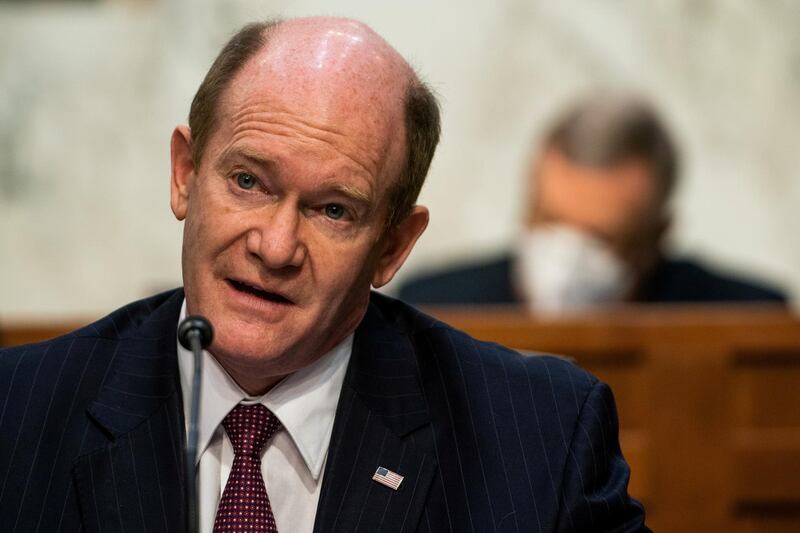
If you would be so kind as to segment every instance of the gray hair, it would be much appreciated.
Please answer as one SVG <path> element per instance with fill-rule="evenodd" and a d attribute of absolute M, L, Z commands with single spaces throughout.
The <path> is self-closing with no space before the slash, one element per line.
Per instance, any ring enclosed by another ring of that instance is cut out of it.
<path fill-rule="evenodd" d="M 588 166 L 599 168 L 608 167 L 627 159 L 638 158 L 650 165 L 659 183 L 662 197 L 665 201 L 671 194 L 677 180 L 679 164 L 677 150 L 667 130 L 652 105 L 640 97 L 626 94 L 597 93 L 583 99 L 571 107 L 554 123 L 545 139 L 545 146 L 555 148 L 572 161 Z"/>

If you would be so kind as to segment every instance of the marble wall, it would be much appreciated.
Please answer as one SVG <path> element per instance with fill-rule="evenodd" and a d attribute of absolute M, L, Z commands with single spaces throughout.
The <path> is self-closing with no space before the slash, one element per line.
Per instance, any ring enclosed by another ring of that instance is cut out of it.
<path fill-rule="evenodd" d="M 575 96 L 597 87 L 630 87 L 649 94 L 667 117 L 684 152 L 684 175 L 674 203 L 676 220 L 671 246 L 728 269 L 772 279 L 800 299 L 800 179 L 796 166 L 800 132 L 800 4 L 790 0 L 763 2 L 716 0 L 590 1 L 502 0 L 477 3 L 407 0 L 401 2 L 339 1 L 335 8 L 320 0 L 118 0 L 80 3 L 0 3 L 0 317 L 96 316 L 129 300 L 180 283 L 180 227 L 168 207 L 168 142 L 173 125 L 185 121 L 192 94 L 221 44 L 244 21 L 278 15 L 331 14 L 354 16 L 370 24 L 406 55 L 440 95 L 444 110 L 443 140 L 421 200 L 432 210 L 432 223 L 399 278 L 465 256 L 493 253 L 514 240 L 520 214 L 521 180 L 529 151 L 552 116 Z"/>

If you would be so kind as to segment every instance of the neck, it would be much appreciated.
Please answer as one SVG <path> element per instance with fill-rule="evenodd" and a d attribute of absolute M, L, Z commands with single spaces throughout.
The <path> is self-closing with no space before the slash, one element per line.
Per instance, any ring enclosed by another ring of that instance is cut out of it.
<path fill-rule="evenodd" d="M 211 354 L 230 377 L 248 396 L 255 397 L 261 396 L 267 393 L 278 383 L 286 377 L 289 373 L 274 375 L 260 375 L 254 372 L 252 368 L 240 368 L 233 366 L 228 362 Z"/>
<path fill-rule="evenodd" d="M 265 380 L 257 380 L 249 379 L 245 376 L 237 376 L 231 375 L 231 376 L 240 388 L 246 392 L 249 396 L 254 397 L 262 396 L 268 392 L 286 376 L 279 376 L 271 377 Z"/>

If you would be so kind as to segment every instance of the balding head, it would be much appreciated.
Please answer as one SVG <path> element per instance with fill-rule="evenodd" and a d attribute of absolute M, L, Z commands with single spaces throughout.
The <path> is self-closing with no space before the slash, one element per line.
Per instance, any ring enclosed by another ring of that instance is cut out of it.
<path fill-rule="evenodd" d="M 386 174 L 391 181 L 386 198 L 387 208 L 387 226 L 392 227 L 408 213 L 418 197 L 439 139 L 440 129 L 438 104 L 432 93 L 403 58 L 381 37 L 365 24 L 351 19 L 324 17 L 311 17 L 284 21 L 269 21 L 247 25 L 234 35 L 219 54 L 196 94 L 191 106 L 189 124 L 192 134 L 192 153 L 196 166 L 201 164 L 209 138 L 217 126 L 222 104 L 242 96 L 242 91 L 260 91 L 265 104 L 301 102 L 307 112 L 312 110 L 322 120 L 336 123 L 342 134 L 356 122 L 368 125 L 369 137 L 363 140 L 376 145 L 371 157 L 357 162 L 368 170 Z"/>
<path fill-rule="evenodd" d="M 190 115 L 190 128 L 178 125 L 172 136 L 171 208 L 178 219 L 184 221 L 183 274 L 187 311 L 207 316 L 219 331 L 210 350 L 230 375 L 250 394 L 261 394 L 284 376 L 309 365 L 353 333 L 368 307 L 371 288 L 382 287 L 394 277 L 428 223 L 428 210 L 414 204 L 440 135 L 436 101 L 401 56 L 367 26 L 348 19 L 314 18 L 246 26 L 224 48 L 195 96 Z"/>
<path fill-rule="evenodd" d="M 366 25 L 350 19 L 315 17 L 290 20 L 273 27 L 268 41 L 243 68 L 242 78 L 260 79 L 269 83 L 268 92 L 278 99 L 286 92 L 323 112 L 328 112 L 337 116 L 356 113 L 370 114 L 376 127 L 383 128 L 384 124 L 402 116 L 403 102 L 408 86 L 415 77 L 405 60 L 384 40 Z"/>

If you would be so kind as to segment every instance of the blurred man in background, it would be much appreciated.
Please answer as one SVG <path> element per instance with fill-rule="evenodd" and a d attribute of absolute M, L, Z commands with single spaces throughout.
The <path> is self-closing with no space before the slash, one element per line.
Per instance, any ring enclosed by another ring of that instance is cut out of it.
<path fill-rule="evenodd" d="M 412 281 L 401 289 L 400 298 L 418 304 L 478 304 L 527 302 L 534 311 L 556 312 L 583 309 L 614 302 L 655 302 L 786 301 L 777 290 L 714 272 L 695 262 L 670 258 L 663 252 L 663 241 L 671 222 L 668 206 L 678 175 L 678 155 L 673 141 L 655 111 L 642 99 L 626 94 L 596 94 L 573 106 L 555 123 L 532 162 L 523 233 L 515 251 L 489 261 L 462 265 Z"/>

